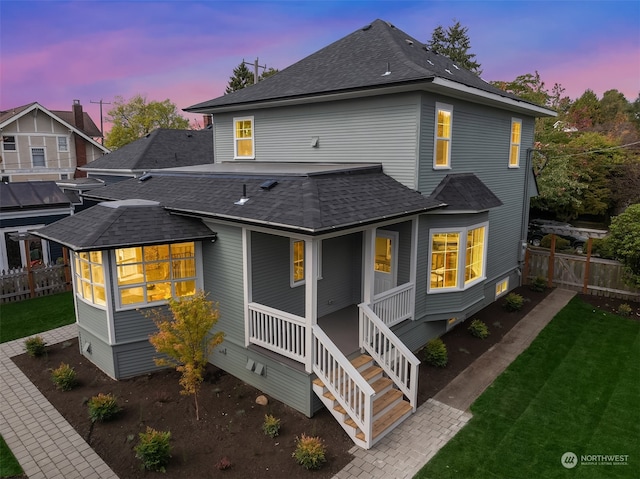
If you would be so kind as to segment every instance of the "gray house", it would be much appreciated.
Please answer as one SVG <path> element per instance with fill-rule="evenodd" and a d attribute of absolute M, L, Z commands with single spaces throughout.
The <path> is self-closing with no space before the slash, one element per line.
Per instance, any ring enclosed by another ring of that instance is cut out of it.
<path fill-rule="evenodd" d="M 554 116 L 554 112 L 500 91 L 386 22 L 377 20 L 260 83 L 186 109 L 214 116 L 214 164 L 155 171 L 87 193 L 102 204 L 38 231 L 41 237 L 62 243 L 73 251 L 77 318 L 82 353 L 115 379 L 153 371 L 153 350 L 147 339 L 154 326 L 139 310 L 164 304 L 166 296 L 186 296 L 202 288 L 220 305 L 218 328 L 226 333 L 225 342 L 210 356 L 210 362 L 310 416 L 325 405 L 359 446 L 369 448 L 416 409 L 418 360 L 413 352 L 519 285 L 530 196 L 536 193 L 528 158 L 536 116 Z"/>

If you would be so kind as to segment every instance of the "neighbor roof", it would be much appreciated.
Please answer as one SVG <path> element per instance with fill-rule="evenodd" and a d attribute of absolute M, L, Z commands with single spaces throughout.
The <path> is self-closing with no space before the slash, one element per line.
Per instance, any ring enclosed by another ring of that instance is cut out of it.
<path fill-rule="evenodd" d="M 153 169 L 177 167 L 213 163 L 213 135 L 211 130 L 194 130 L 156 129 L 143 137 L 119 148 L 114 151 L 95 160 L 80 168 L 82 170 L 94 171 L 99 170 L 116 170 L 132 172 L 141 172 Z"/>
<path fill-rule="evenodd" d="M 58 186 L 52 181 L 41 181 L 37 182 L 26 182 L 0 183 L 0 210 L 4 211 L 11 210 L 18 210 L 67 207 L 71 204 L 70 200 Z"/>
<path fill-rule="evenodd" d="M 306 169 L 296 165 L 289 165 L 289 174 L 280 166 L 278 172 L 249 173 L 250 164 L 245 172 L 239 171 L 238 165 L 232 165 L 227 173 L 220 171 L 206 173 L 171 171 L 153 172 L 138 179 L 125 180 L 85 194 L 89 198 L 101 200 L 115 200 L 134 198 L 158 201 L 172 211 L 293 231 L 317 234 L 419 213 L 442 206 L 442 202 L 427 198 L 384 174 L 380 165 L 336 165 L 324 165 L 324 169 L 315 163 L 312 168 Z M 239 204 L 245 192 L 249 201 Z"/>
<path fill-rule="evenodd" d="M 186 111 L 208 113 L 238 110 L 243 108 L 265 106 L 269 103 L 300 100 L 309 101 L 313 97 L 329 97 L 357 92 L 366 96 L 370 90 L 383 88 L 432 90 L 443 89 L 471 99 L 483 96 L 485 101 L 510 103 L 511 108 L 518 107 L 538 116 L 555 116 L 555 112 L 523 100 L 488 83 L 475 74 L 455 64 L 448 58 L 430 51 L 424 44 L 385 21 L 375 21 L 258 83 L 229 94 L 188 107 Z"/>
<path fill-rule="evenodd" d="M 475 212 L 487 210 L 502 205 L 502 201 L 473 173 L 461 173 L 457 174 L 448 174 L 439 184 L 430 196 L 431 199 L 448 204 L 443 212 L 457 211 L 464 212 Z"/>
<path fill-rule="evenodd" d="M 107 203 L 101 203 L 88 209 L 39 229 L 33 232 L 37 236 L 60 243 L 75 251 L 100 250 L 143 245 L 173 243 L 184 241 L 200 240 L 214 237 L 215 233 L 205 226 L 200 220 L 173 214 L 166 210 L 158 202 L 137 200 L 126 200 Z"/>
<path fill-rule="evenodd" d="M 83 128 L 79 129 L 87 135 L 91 137 L 103 137 L 103 134 L 94 122 L 88 113 L 83 111 Z M 54 114 L 66 122 L 75 125 L 74 115 L 73 111 L 49 110 Z"/>

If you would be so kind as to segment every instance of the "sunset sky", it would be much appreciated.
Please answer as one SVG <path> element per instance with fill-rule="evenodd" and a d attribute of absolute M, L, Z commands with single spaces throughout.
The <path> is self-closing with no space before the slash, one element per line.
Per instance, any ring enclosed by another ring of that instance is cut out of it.
<path fill-rule="evenodd" d="M 450 26 L 456 20 L 468 28 L 472 51 L 483 68 L 483 79 L 511 81 L 519 75 L 538 71 L 549 89 L 557 82 L 565 88 L 565 94 L 575 100 L 589 87 L 600 97 L 609 89 L 618 89 L 632 102 L 640 92 L 640 1 L 620 1 L 382 1 L 163 1 L 0 1 L 0 111 L 35 101 L 52 110 L 70 110 L 73 99 L 78 99 L 99 125 L 98 101 L 111 102 L 117 94 L 127 99 L 140 92 L 150 100 L 170 99 L 179 109 L 222 95 L 233 70 L 243 59 L 252 62 L 258 56 L 260 64 L 282 69 L 380 17 L 419 40 L 428 41 L 435 26 Z"/>

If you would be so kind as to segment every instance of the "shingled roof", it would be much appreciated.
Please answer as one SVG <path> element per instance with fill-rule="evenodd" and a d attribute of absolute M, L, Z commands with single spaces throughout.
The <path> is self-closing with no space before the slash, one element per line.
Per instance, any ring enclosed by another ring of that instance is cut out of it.
<path fill-rule="evenodd" d="M 440 91 L 456 91 L 456 95 L 478 100 L 497 102 L 508 100 L 511 108 L 519 107 L 537 116 L 554 116 L 553 112 L 498 89 L 475 74 L 455 64 L 448 58 L 428 50 L 427 46 L 384 20 L 375 21 L 256 84 L 226 95 L 188 107 L 186 111 L 208 113 L 237 110 L 287 100 L 302 99 L 307 102 L 314 98 L 359 93 L 366 96 L 371 89 L 404 89 Z"/>
<path fill-rule="evenodd" d="M 251 164 L 242 172 L 239 164 L 231 164 L 227 172 L 222 171 L 224 164 L 210 165 L 210 172 L 176 171 L 155 172 L 141 178 L 122 181 L 90 192 L 84 196 L 100 200 L 116 200 L 135 198 L 158 201 L 171 211 L 201 216 L 312 234 L 318 234 L 420 213 L 442 206 L 441 202 L 427 198 L 405 186 L 383 173 L 381 165 L 274 165 L 274 171 L 270 173 L 265 168 L 252 173 L 256 166 Z M 246 194 L 248 200 L 242 204 L 239 200 Z"/>
<path fill-rule="evenodd" d="M 443 211 L 447 212 L 450 211 L 471 212 L 484 211 L 499 206 L 503 204 L 501 200 L 476 176 L 472 173 L 460 173 L 458 174 L 448 174 L 439 184 L 430 196 L 432 200 L 447 204 L 447 206 Z"/>
<path fill-rule="evenodd" d="M 214 237 L 215 233 L 205 226 L 200 220 L 172 214 L 156 202 L 139 200 L 126 200 L 100 204 L 32 232 L 37 236 L 60 243 L 75 251 L 86 251 L 155 244 L 162 244 L 205 239 Z"/>
<path fill-rule="evenodd" d="M 137 172 L 143 172 L 153 169 L 168 168 L 213 163 L 213 135 L 211 130 L 196 130 L 156 129 L 143 137 L 119 148 L 114 151 L 95 160 L 80 169 L 91 171 L 101 170 Z"/>

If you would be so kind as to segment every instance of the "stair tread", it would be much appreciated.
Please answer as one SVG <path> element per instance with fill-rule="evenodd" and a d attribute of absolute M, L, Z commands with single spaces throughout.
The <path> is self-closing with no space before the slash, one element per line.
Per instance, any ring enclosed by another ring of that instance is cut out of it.
<path fill-rule="evenodd" d="M 380 396 L 374 399 L 373 406 L 373 416 L 377 415 L 381 411 L 399 399 L 403 396 L 401 391 L 397 389 L 390 389 Z M 333 409 L 342 414 L 346 414 L 346 410 L 338 403 Z M 355 426 L 355 423 L 348 425 Z"/>
<path fill-rule="evenodd" d="M 374 421 L 372 432 L 373 439 L 374 439 L 386 430 L 400 418 L 412 410 L 412 406 L 406 401 L 402 401 L 380 418 Z M 361 440 L 365 441 L 365 435 L 363 431 L 358 431 L 355 436 Z"/>
<path fill-rule="evenodd" d="M 372 366 L 361 372 L 362 377 L 368 382 L 374 377 L 383 372 L 383 369 L 378 366 Z"/>
<path fill-rule="evenodd" d="M 350 361 L 353 366 L 357 369 L 362 366 L 373 360 L 371 356 L 364 354 L 361 355 L 355 358 Z"/>

